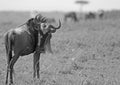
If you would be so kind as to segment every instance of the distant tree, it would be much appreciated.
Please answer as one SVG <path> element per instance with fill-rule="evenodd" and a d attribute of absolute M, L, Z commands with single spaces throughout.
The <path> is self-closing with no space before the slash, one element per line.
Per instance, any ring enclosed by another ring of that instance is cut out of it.
<path fill-rule="evenodd" d="M 84 11 L 83 10 L 83 6 L 89 4 L 89 2 L 84 0 L 78 0 L 74 3 L 79 4 L 80 4 L 80 12 Z"/>

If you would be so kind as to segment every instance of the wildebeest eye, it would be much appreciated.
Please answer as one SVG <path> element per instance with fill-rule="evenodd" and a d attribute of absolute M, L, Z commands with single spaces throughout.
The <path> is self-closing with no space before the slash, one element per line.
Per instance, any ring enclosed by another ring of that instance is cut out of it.
<path fill-rule="evenodd" d="M 48 26 L 45 24 L 44 23 L 43 28 L 46 28 Z"/>
<path fill-rule="evenodd" d="M 47 24 L 43 23 L 41 24 L 42 28 L 46 28 L 47 26 Z"/>

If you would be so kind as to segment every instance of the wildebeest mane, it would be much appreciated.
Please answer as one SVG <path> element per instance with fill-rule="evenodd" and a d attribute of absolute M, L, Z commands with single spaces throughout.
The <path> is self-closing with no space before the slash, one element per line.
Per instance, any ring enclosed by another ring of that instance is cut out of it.
<path fill-rule="evenodd" d="M 37 27 L 36 22 L 35 24 L 34 18 L 32 18 L 30 19 L 26 22 L 27 27 L 31 30 L 34 31 L 36 30 L 33 28 Z"/>

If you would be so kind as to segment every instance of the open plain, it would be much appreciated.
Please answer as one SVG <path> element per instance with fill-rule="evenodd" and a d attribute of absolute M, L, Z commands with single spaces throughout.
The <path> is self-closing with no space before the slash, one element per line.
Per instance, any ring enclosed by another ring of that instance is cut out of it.
<path fill-rule="evenodd" d="M 120 11 L 110 11 L 112 12 L 107 12 L 104 18 L 102 19 L 94 19 L 86 20 L 80 19 L 79 22 L 75 22 L 77 23 L 71 21 L 65 22 L 62 20 L 62 25 L 61 29 L 57 30 L 57 32 L 53 34 L 52 41 L 51 39 L 52 44 L 52 48 L 54 53 L 53 55 L 48 53 L 44 54 L 41 54 L 40 63 L 40 79 L 33 81 L 33 59 L 32 54 L 27 56 L 21 57 L 20 57 L 15 65 L 15 69 L 14 78 L 15 85 L 120 85 Z M 24 23 L 30 18 L 29 13 L 30 12 L 0 12 L 0 85 L 5 85 L 5 80 L 7 64 L 4 45 L 4 33 L 10 29 L 14 28 Z M 54 15 L 58 20 L 59 16 L 61 19 L 63 18 L 63 14 L 62 13 L 58 14 L 58 13 Z"/>

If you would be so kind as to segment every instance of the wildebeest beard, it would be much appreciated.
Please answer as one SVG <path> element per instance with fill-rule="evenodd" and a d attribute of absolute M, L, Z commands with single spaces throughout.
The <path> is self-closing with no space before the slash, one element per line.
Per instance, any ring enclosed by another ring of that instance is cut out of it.
<path fill-rule="evenodd" d="M 51 54 L 52 52 L 50 40 L 52 36 L 50 33 L 45 33 L 47 34 L 43 34 L 41 40 L 40 45 L 36 47 L 39 48 L 35 51 L 38 51 L 42 53 L 46 53 L 44 52 L 49 51 Z"/>

